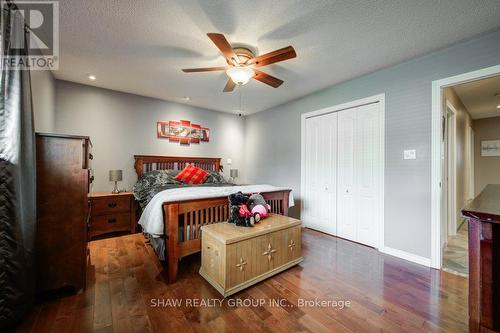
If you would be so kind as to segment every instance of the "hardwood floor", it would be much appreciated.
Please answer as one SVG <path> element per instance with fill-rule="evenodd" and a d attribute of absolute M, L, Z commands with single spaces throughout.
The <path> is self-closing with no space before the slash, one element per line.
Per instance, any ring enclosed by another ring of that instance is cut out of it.
<path fill-rule="evenodd" d="M 456 235 L 447 237 L 447 245 L 444 251 L 443 258 L 443 262 L 442 269 L 446 271 L 451 273 L 460 275 L 464 277 L 468 277 L 469 252 L 468 247 L 468 222 L 465 220 L 459 228 Z"/>
<path fill-rule="evenodd" d="M 221 307 L 218 303 L 222 298 L 198 273 L 201 258 L 197 254 L 181 261 L 178 282 L 171 285 L 165 284 L 166 272 L 141 234 L 129 235 L 90 242 L 90 264 L 87 276 L 87 290 L 83 293 L 38 305 L 17 330 L 21 332 L 239 332 L 417 332 L 434 331 L 467 332 L 467 280 L 459 276 L 430 269 L 382 254 L 373 249 L 304 228 L 303 237 L 304 262 L 297 266 L 224 300 Z M 299 301 L 322 299 L 351 301 L 351 305 L 342 309 L 330 307 L 297 307 Z M 212 306 L 199 307 L 189 306 L 189 299 L 212 301 Z M 165 302 L 175 299 L 182 301 L 182 306 L 156 306 L 159 299 Z M 262 299 L 265 304 L 247 307 L 235 306 L 231 302 L 257 302 Z"/>

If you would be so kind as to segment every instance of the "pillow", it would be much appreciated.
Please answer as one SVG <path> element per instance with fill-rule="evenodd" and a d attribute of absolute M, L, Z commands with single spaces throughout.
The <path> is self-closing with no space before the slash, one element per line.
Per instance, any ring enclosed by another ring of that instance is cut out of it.
<path fill-rule="evenodd" d="M 205 180 L 204 183 L 226 183 L 226 182 L 222 175 L 219 173 L 215 171 L 213 171 L 207 170 L 208 174 L 208 176 Z"/>
<path fill-rule="evenodd" d="M 178 181 L 185 182 L 183 183 L 190 184 L 199 184 L 203 183 L 208 176 L 210 174 L 204 170 L 200 168 L 196 167 L 192 165 L 186 165 L 186 167 L 174 178 Z"/>

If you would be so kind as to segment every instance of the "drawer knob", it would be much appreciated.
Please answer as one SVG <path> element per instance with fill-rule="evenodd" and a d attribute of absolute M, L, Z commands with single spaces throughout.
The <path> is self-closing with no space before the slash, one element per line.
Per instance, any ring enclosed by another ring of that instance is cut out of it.
<path fill-rule="evenodd" d="M 245 261 L 244 260 L 241 256 L 240 261 L 237 265 L 236 263 L 236 267 L 238 267 L 242 273 L 243 270 L 244 272 L 244 266 L 248 263 Z"/>
<path fill-rule="evenodd" d="M 266 255 L 269 262 L 272 260 L 272 254 L 276 252 L 277 250 L 272 248 L 272 246 L 269 242 L 267 249 L 262 255 Z"/>
<path fill-rule="evenodd" d="M 112 203 L 108 203 L 108 207 L 111 208 L 115 208 L 117 205 L 117 203 L 115 202 L 110 202 Z"/>
<path fill-rule="evenodd" d="M 289 248 L 291 252 L 293 252 L 296 245 L 294 241 L 292 240 L 291 239 L 289 246 L 288 244 L 288 248 Z"/>
<path fill-rule="evenodd" d="M 108 219 L 108 223 L 113 224 L 114 222 L 115 224 L 117 220 L 115 219 L 117 218 L 111 218 L 113 219 Z"/>

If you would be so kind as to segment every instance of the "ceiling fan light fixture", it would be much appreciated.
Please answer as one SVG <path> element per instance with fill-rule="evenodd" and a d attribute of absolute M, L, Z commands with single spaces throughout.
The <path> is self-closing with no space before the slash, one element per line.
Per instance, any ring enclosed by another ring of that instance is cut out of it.
<path fill-rule="evenodd" d="M 247 83 L 255 74 L 254 70 L 252 68 L 248 67 L 235 66 L 228 69 L 227 69 L 226 73 L 236 85 L 243 85 Z"/>

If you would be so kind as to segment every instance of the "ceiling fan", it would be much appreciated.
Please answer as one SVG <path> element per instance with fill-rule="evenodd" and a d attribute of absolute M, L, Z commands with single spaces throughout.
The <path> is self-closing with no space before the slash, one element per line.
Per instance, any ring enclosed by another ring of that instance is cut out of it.
<path fill-rule="evenodd" d="M 221 71 L 225 71 L 229 78 L 223 90 L 225 92 L 229 92 L 233 91 L 236 85 L 244 85 L 252 78 L 262 82 L 275 88 L 279 87 L 284 81 L 256 69 L 268 65 L 296 57 L 296 52 L 292 46 L 288 46 L 262 55 L 256 56 L 250 49 L 243 47 L 237 47 L 233 48 L 229 43 L 223 34 L 215 33 L 207 33 L 207 35 L 221 52 L 225 58 L 228 65 L 227 67 L 214 67 L 204 68 L 182 69 L 182 71 L 187 73 L 198 72 Z"/>

